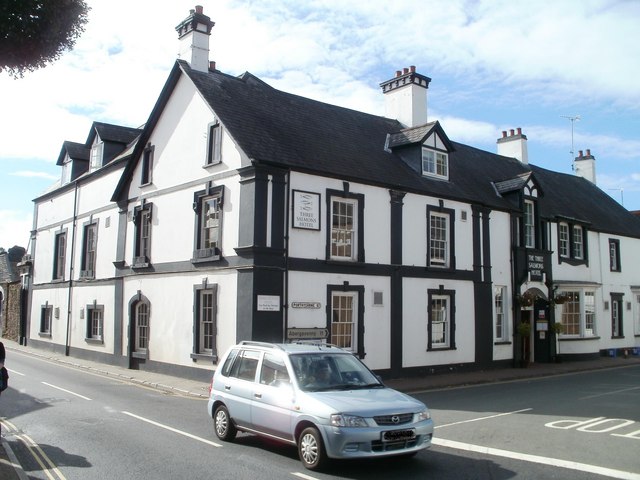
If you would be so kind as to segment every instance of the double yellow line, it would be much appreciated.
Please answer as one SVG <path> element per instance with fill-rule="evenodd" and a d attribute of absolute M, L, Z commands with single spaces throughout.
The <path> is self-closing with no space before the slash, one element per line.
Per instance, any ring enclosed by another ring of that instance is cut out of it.
<path fill-rule="evenodd" d="M 66 480 L 66 478 L 53 462 L 36 442 L 27 435 L 23 433 L 20 433 L 16 426 L 10 422 L 5 418 L 0 418 L 0 424 L 5 436 L 11 436 L 16 438 L 24 445 L 35 460 L 40 466 L 43 473 L 51 480 Z"/>

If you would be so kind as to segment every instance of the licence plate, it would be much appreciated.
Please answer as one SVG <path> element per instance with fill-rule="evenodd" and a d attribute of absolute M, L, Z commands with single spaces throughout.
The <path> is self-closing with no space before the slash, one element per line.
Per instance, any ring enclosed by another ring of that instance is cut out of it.
<path fill-rule="evenodd" d="M 392 441 L 407 440 L 415 438 L 415 429 L 408 429 L 406 430 L 398 430 L 388 431 L 382 432 L 382 441 Z"/>

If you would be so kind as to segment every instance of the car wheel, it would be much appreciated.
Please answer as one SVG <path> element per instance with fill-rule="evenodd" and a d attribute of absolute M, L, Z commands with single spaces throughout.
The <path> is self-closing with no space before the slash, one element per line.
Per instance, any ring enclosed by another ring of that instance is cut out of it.
<path fill-rule="evenodd" d="M 218 438 L 223 441 L 233 441 L 236 436 L 237 431 L 229 415 L 228 409 L 223 405 L 219 405 L 215 410 L 213 418 L 215 432 Z"/>
<path fill-rule="evenodd" d="M 322 467 L 326 462 L 326 456 L 321 436 L 318 430 L 313 427 L 309 427 L 303 430 L 298 439 L 298 452 L 301 461 L 306 468 L 310 470 L 316 470 Z"/>

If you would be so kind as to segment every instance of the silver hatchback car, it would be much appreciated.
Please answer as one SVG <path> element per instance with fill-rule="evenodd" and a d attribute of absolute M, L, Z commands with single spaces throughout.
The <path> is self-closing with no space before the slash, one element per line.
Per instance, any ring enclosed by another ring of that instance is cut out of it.
<path fill-rule="evenodd" d="M 341 459 L 401 455 L 410 456 L 430 446 L 434 427 L 429 411 L 423 403 L 407 395 L 386 387 L 364 364 L 351 353 L 334 346 L 305 344 L 273 344 L 244 341 L 228 350 L 213 376 L 208 407 L 217 437 L 224 441 L 232 441 L 238 431 L 254 433 L 297 446 L 299 457 L 305 467 L 314 470 L 322 467 L 329 458 Z"/>

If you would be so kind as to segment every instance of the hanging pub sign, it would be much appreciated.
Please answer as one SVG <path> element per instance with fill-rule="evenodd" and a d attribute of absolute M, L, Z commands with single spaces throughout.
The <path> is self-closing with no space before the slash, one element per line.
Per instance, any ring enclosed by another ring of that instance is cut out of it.
<path fill-rule="evenodd" d="M 527 254 L 527 268 L 531 281 L 543 281 L 544 263 L 544 257 L 541 255 L 531 254 Z"/>
<path fill-rule="evenodd" d="M 293 205 L 292 226 L 295 228 L 314 230 L 320 230 L 320 194 L 316 193 L 301 191 L 297 190 L 293 190 Z"/>

